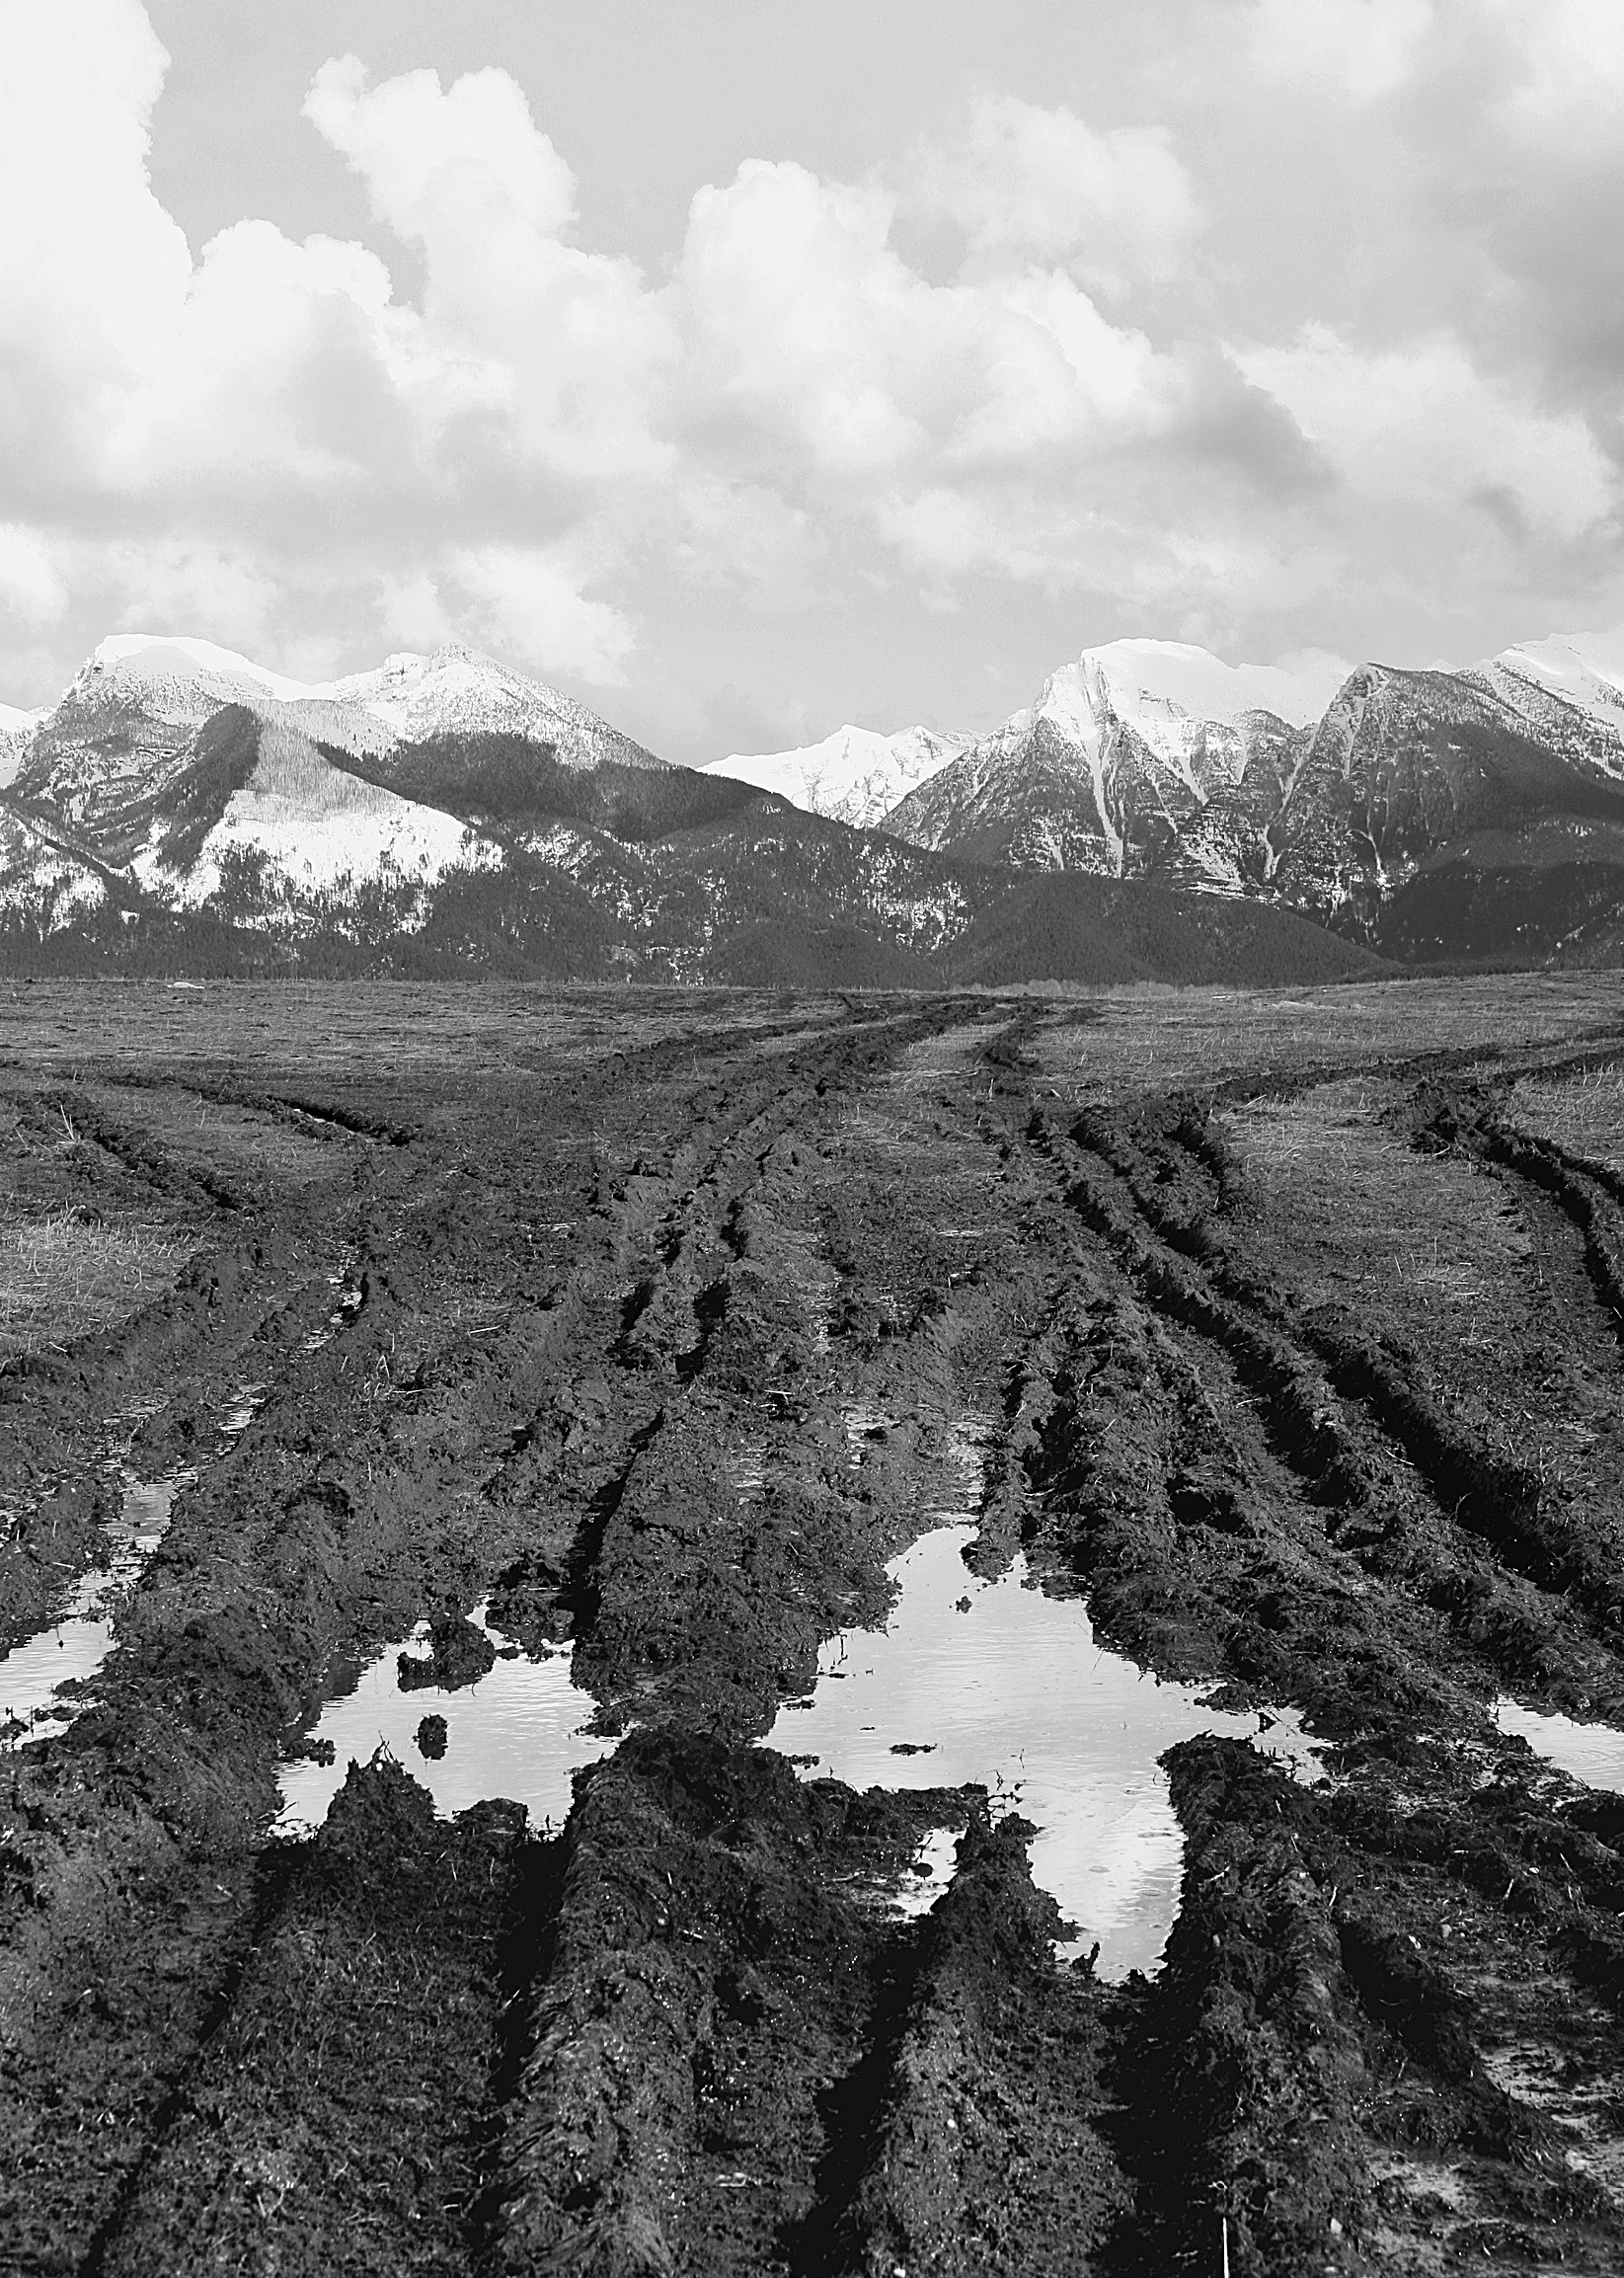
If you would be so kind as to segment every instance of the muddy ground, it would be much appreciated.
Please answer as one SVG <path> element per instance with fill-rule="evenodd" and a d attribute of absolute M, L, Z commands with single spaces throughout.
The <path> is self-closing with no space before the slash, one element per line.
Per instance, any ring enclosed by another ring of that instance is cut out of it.
<path fill-rule="evenodd" d="M 1566 1780 L 1492 1722 L 1496 1696 L 1624 1723 L 1624 1011 L 1604 981 L 1492 980 L 1262 995 L 1143 991 L 1083 999 L 43 984 L 0 999 L 5 1193 L 0 1228 L 0 1646 L 34 1634 L 103 1553 L 121 1474 L 193 1473 L 77 1720 L 0 1758 L 0 2268 L 21 2274 L 304 2273 L 1211 2273 L 1389 2272 L 1624 2268 L 1624 1801 Z M 1231 1703 L 1294 1702 L 1323 1744 L 1329 1777 L 1309 1786 L 1236 1741 L 1190 1741 L 1166 1761 L 1188 1846 L 1181 1908 L 1161 1971 L 1115 1986 L 1050 1958 L 1058 1910 L 1030 1882 L 1023 1831 L 971 1791 L 857 1795 L 753 1744 L 812 1683 L 820 1639 L 886 1611 L 886 1564 L 931 1522 L 967 1419 L 989 1419 L 974 1563 L 996 1574 L 1022 1549 L 1046 1590 L 1086 1594 L 1099 1634 L 1161 1676 L 1224 1681 Z M 383 1643 L 491 1599 L 491 1620 L 530 1644 L 567 1637 L 618 1750 L 582 1775 L 559 1831 L 498 1799 L 444 1822 L 404 1764 L 355 1768 L 316 1838 L 273 1839 L 277 1767 Z M 918 1921 L 884 1904 L 929 1825 L 964 1829 L 950 1890 Z M 218 1421 L 248 1383 L 261 1405 L 235 1438 Z"/>

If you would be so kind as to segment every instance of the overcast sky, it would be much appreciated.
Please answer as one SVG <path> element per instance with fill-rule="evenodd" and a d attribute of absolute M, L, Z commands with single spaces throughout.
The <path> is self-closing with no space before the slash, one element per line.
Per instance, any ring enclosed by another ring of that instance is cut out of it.
<path fill-rule="evenodd" d="M 692 761 L 813 739 L 841 723 L 988 728 L 1082 647 L 1132 634 L 1201 642 L 1234 663 L 1390 661 L 1467 663 L 1515 640 L 1624 621 L 1624 9 L 1619 0 L 0 0 L 0 699 L 44 702 L 107 631 L 199 633 L 307 678 L 464 639 L 571 689 L 668 756 Z"/>

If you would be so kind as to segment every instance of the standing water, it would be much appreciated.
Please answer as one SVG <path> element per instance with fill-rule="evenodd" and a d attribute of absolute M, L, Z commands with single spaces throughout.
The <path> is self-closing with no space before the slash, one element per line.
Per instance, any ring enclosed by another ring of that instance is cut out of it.
<path fill-rule="evenodd" d="M 12 1747 L 61 1734 L 85 1704 L 82 1698 L 56 1699 L 57 1689 L 70 1681 L 83 1682 L 99 1673 L 114 1643 L 114 1616 L 119 1601 L 136 1580 L 169 1526 L 175 1495 L 194 1474 L 182 1469 L 153 1482 L 142 1482 L 126 1472 L 119 1519 L 110 1531 L 115 1550 L 109 1563 L 84 1575 L 61 1618 L 0 1659 L 0 1740 Z"/>
<path fill-rule="evenodd" d="M 1082 1601 L 1049 1598 L 1028 1584 L 1024 1557 L 992 1583 L 969 1574 L 962 1556 L 976 1528 L 958 1522 L 928 1532 L 888 1568 L 901 1595 L 886 1631 L 847 1631 L 823 1645 L 813 1695 L 782 1708 L 764 1745 L 802 1759 L 804 1777 L 832 1775 L 856 1787 L 920 1788 L 977 1783 L 989 1788 L 995 1812 L 1018 1811 L 1040 1827 L 1031 1851 L 1033 1879 L 1055 1898 L 1073 1931 L 1057 1949 L 1078 1956 L 1100 1941 L 1099 1973 L 1110 1980 L 1155 1967 L 1177 1910 L 1184 1843 L 1158 1756 L 1176 1742 L 1204 1733 L 1245 1739 L 1316 1778 L 1321 1772 L 1297 1722 L 1288 1715 L 1236 1714 L 1203 1707 L 1200 1687 L 1158 1682 L 1098 1643 Z M 947 1862 L 939 1844 L 930 1884 L 939 1891 Z"/>
<path fill-rule="evenodd" d="M 297 1761 L 280 1767 L 282 1807 L 273 1832 L 293 1836 L 312 1834 L 322 1823 L 352 1759 L 366 1763 L 382 1746 L 431 1791 L 438 1813 L 450 1815 L 497 1796 L 522 1802 L 538 1825 L 560 1824 L 570 1811 L 573 1771 L 613 1752 L 617 1742 L 584 1729 L 597 1711 L 592 1696 L 573 1684 L 571 1648 L 559 1647 L 532 1661 L 488 1623 L 483 1604 L 470 1616 L 489 1638 L 499 1658 L 480 1680 L 453 1691 L 430 1686 L 400 1689 L 398 1657 L 427 1643 L 429 1625 L 421 1622 L 409 1637 L 386 1647 L 364 1672 L 352 1693 L 326 1705 L 313 1738 L 334 1745 L 333 1764 Z M 429 1757 L 419 1747 L 418 1729 L 426 1714 L 444 1719 L 443 1754 Z"/>
<path fill-rule="evenodd" d="M 1592 1787 L 1624 1793 L 1624 1732 L 1602 1723 L 1581 1723 L 1559 1713 L 1546 1713 L 1527 1708 L 1507 1696 L 1493 1703 L 1492 1714 L 1501 1732 L 1522 1738 L 1534 1752 L 1575 1779 Z"/>
<path fill-rule="evenodd" d="M 110 1529 L 113 1552 L 110 1562 L 83 1575 L 66 1610 L 55 1622 L 0 1658 L 0 1746 L 14 1747 L 61 1734 L 86 1703 L 81 1695 L 57 1702 L 56 1689 L 71 1681 L 81 1684 L 99 1673 L 113 1647 L 115 1614 L 168 1529 L 176 1495 L 195 1478 L 195 1471 L 185 1467 L 149 1483 L 124 1470 L 120 1515 Z M 236 1387 L 218 1420 L 219 1441 L 212 1453 L 219 1455 L 247 1429 L 264 1401 L 265 1385 L 253 1381 Z M 156 1413 L 155 1405 L 124 1412 L 126 1416 Z"/>

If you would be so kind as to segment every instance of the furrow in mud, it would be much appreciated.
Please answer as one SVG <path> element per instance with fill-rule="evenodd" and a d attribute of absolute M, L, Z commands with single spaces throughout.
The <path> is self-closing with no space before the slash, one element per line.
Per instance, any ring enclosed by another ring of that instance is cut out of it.
<path fill-rule="evenodd" d="M 1524 1135 L 1495 1120 L 1483 1126 L 1476 1143 L 1486 1160 L 1501 1165 L 1551 1197 L 1582 1237 L 1585 1269 L 1615 1336 L 1624 1343 L 1624 1217 L 1618 1206 L 1624 1198 L 1624 1182 L 1605 1172 L 1604 1166 L 1584 1163 L 1549 1142 Z"/>
<path fill-rule="evenodd" d="M 118 1622 L 117 1648 L 66 1735 L 14 1754 L 0 1774 L 0 2254 L 20 2270 L 517 2271 L 1035 2273 L 1296 2272 L 1619 2266 L 1624 2157 L 1611 2053 L 1624 1995 L 1624 1817 L 1498 1732 L 1487 1710 L 1501 1687 L 1577 1711 L 1624 1701 L 1608 1608 L 1609 1393 L 1619 1362 L 1584 1244 L 1611 1240 L 1595 1095 L 1577 1122 L 1542 1073 L 1540 1158 L 1591 1200 L 1593 1224 L 1520 1164 L 1416 1153 L 1416 1083 L 1480 1068 L 1497 1104 L 1561 1042 L 1379 1058 L 1357 1162 L 1495 1218 L 1483 1258 L 1525 1275 L 1541 1357 L 1513 1381 L 1535 1413 L 1524 1434 L 1476 1338 L 1517 1334 L 1514 1310 L 1370 1310 L 1312 1284 L 1301 1207 L 1263 1212 L 1241 1146 L 1298 1078 L 1264 1070 L 1244 1133 L 1183 1087 L 1126 1086 L 1076 1125 L 1054 1070 L 1110 1025 L 1066 1003 L 726 1001 L 517 998 L 505 1032 L 472 1001 L 437 1044 L 413 997 L 388 1065 L 346 1031 L 256 1044 L 251 1072 L 193 1049 L 174 1077 L 126 1038 L 76 1084 L 106 1090 L 124 1152 L 75 1144 L 48 1108 L 68 1068 L 20 1074 L 19 1191 L 157 1215 L 187 1251 L 174 1290 L 4 1376 L 42 1498 L 121 1446 L 138 1467 L 206 1454 Z M 1159 1676 L 1218 1682 L 1231 1708 L 1306 1712 L 1327 1774 L 1310 1785 L 1237 1741 L 1187 1741 L 1167 1761 L 1186 1849 L 1176 1928 L 1159 1974 L 1115 1986 L 1052 1959 L 1056 1907 L 1033 1882 L 1025 1832 L 973 1788 L 853 1790 L 758 1745 L 782 1703 L 811 1691 L 822 1641 L 886 1618 L 886 1562 L 945 1519 L 974 1520 L 977 1588 L 1021 1554 L 1045 1593 L 1087 1598 L 1097 1636 Z M 442 1677 L 482 1601 L 498 1635 L 572 1654 L 616 1745 L 581 1773 L 561 1835 L 539 1835 L 500 1800 L 436 1820 L 422 1760 L 355 1766 L 317 1836 L 271 1842 L 278 1761 L 360 1667 L 426 1617 Z M 959 1857 L 932 1911 L 901 1913 L 923 1838 Z M 216 1455 L 212 1402 L 252 1379 L 257 1413 Z M 70 1411 L 107 1415 L 149 1384 L 168 1405 L 76 1439 Z M 1318 1146 L 1319 1054 L 1287 1140 Z"/>
<path fill-rule="evenodd" d="M 1240 1263 L 1214 1238 L 1202 1214 L 1162 1203 L 1140 1150 L 1123 1135 L 1103 1133 L 1096 1119 L 1078 1135 L 1109 1169 L 1124 1202 L 1113 1209 L 1109 1191 L 1085 1176 L 1075 1191 L 1077 1202 L 1129 1259 L 1137 1276 L 1165 1307 L 1225 1343 L 1266 1388 L 1284 1385 L 1286 1417 L 1328 1430 L 1326 1404 L 1304 1373 L 1317 1366 L 1331 1390 L 1362 1410 L 1405 1454 L 1451 1523 L 1486 1541 L 1503 1563 L 1543 1591 L 1576 1600 L 1609 1633 L 1624 1619 L 1624 1596 L 1616 1563 L 1596 1540 L 1587 1517 L 1557 1513 L 1542 1499 L 1540 1474 L 1525 1464 L 1492 1454 L 1458 1426 L 1399 1363 L 1334 1308 L 1289 1303 L 1255 1266 Z M 1360 1500 L 1356 1461 L 1327 1465 L 1335 1493 Z"/>
<path fill-rule="evenodd" d="M 251 2260 L 263 2254 L 269 2226 L 282 2257 L 305 2255 L 316 2265 L 340 2252 L 357 2269 L 462 2270 L 479 2232 L 491 2152 L 484 2124 L 493 2051 L 500 2046 L 503 1943 L 527 1858 L 516 1812 L 495 1804 L 445 1828 L 400 1770 L 387 1766 L 348 1782 L 318 1840 L 272 1856 L 276 1904 L 262 1911 L 251 1949 L 218 2018 L 161 2112 L 143 2161 L 87 2254 L 84 2271 L 116 2273 Z M 430 2117 L 436 2141 L 432 2160 L 412 2149 Z"/>
<path fill-rule="evenodd" d="M 858 1801 L 842 1789 L 799 1786 L 782 1761 L 760 1751 L 652 1734 L 635 1736 L 585 1779 L 567 1835 L 559 1910 L 548 1974 L 532 1996 L 526 2060 L 507 2126 L 493 2267 L 639 2267 L 746 2272 L 784 2266 L 791 2236 L 816 2206 L 822 2099 L 864 2052 L 883 1952 L 904 1935 L 885 1915 L 883 1886 L 902 1872 L 919 1829 L 940 1798 Z"/>

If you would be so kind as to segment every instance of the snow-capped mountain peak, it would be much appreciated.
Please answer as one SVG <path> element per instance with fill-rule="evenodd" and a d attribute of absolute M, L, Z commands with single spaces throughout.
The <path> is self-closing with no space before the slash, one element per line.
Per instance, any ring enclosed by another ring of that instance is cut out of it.
<path fill-rule="evenodd" d="M 707 764 L 704 771 L 750 784 L 783 797 L 802 809 L 858 826 L 874 826 L 896 802 L 954 758 L 969 740 L 915 725 L 889 735 L 848 723 L 816 744 L 765 754 L 735 754 Z"/>
<path fill-rule="evenodd" d="M 546 683 L 529 678 L 480 651 L 461 645 L 446 645 L 426 655 L 404 651 L 390 656 L 380 668 L 340 679 L 309 691 L 310 696 L 340 709 L 358 710 L 403 742 L 449 735 L 508 735 L 551 746 L 564 765 L 588 767 L 606 763 L 661 767 L 666 764 L 585 707 Z M 335 724 L 335 741 L 348 741 Z"/>
<path fill-rule="evenodd" d="M 183 681 L 202 676 L 250 683 L 276 700 L 293 701 L 321 692 L 304 683 L 269 669 L 239 654 L 210 641 L 188 635 L 124 633 L 109 636 L 100 642 L 74 680 L 75 687 L 116 675 L 127 681 Z"/>
<path fill-rule="evenodd" d="M 121 892 L 181 909 L 243 889 L 267 910 L 310 912 L 324 897 L 380 896 L 404 926 L 448 872 L 481 870 L 498 859 L 495 843 L 480 827 L 494 783 L 503 811 L 557 767 L 664 766 L 583 705 L 466 647 L 393 656 L 377 670 L 313 684 L 271 670 L 212 641 L 185 634 L 117 633 L 97 646 L 56 703 L 42 714 L 0 713 L 0 835 L 18 841 L 34 892 L 41 860 L 53 879 L 64 862 L 71 892 L 103 893 L 86 881 L 121 877 Z"/>
<path fill-rule="evenodd" d="M 665 764 L 574 699 L 470 648 L 448 645 L 425 656 L 399 652 L 378 668 L 318 683 L 274 671 L 208 639 L 184 634 L 124 632 L 101 641 L 56 704 L 39 714 L 0 719 L 0 786 L 15 784 L 17 796 L 74 828 L 90 827 L 96 814 L 116 809 L 128 825 L 189 762 L 191 738 L 223 706 L 240 705 L 266 723 L 279 720 L 309 740 L 384 773 L 410 762 L 412 747 L 439 739 L 497 735 L 546 748 L 564 766 L 589 768 L 608 762 L 644 767 Z"/>
<path fill-rule="evenodd" d="M 960 844 L 982 858 L 1035 866 L 1085 868 L 1120 876 L 1159 858 L 1158 850 L 1194 834 L 1212 841 L 1203 858 L 1203 872 L 1232 889 L 1269 868 L 1262 818 L 1308 723 L 1320 714 L 1312 677 L 1274 667 L 1232 667 L 1193 645 L 1129 639 L 1091 649 L 1047 676 L 1036 699 L 900 801 L 886 821 L 889 830 L 935 850 Z M 1201 820 L 1220 798 L 1229 802 L 1220 828 Z"/>
<path fill-rule="evenodd" d="M 1542 641 L 1514 645 L 1500 653 L 1492 662 L 1525 676 L 1535 678 L 1574 701 L 1586 701 L 1597 683 L 1624 699 L 1624 634 L 1605 638 L 1582 636 L 1552 636 Z"/>
<path fill-rule="evenodd" d="M 1536 689 L 1617 732 L 1624 727 L 1624 636 L 1605 640 L 1583 636 L 1552 636 L 1542 641 L 1510 646 L 1475 669 L 1505 697 L 1515 703 L 1521 690 Z"/>
<path fill-rule="evenodd" d="M 1124 639 L 1084 651 L 1081 663 L 1096 665 L 1111 686 L 1118 715 L 1138 727 L 1171 713 L 1231 724 L 1254 712 L 1268 713 L 1293 727 L 1307 726 L 1319 718 L 1345 670 L 1329 664 L 1319 671 L 1276 666 L 1228 665 L 1212 653 L 1191 644 L 1142 639 Z"/>
<path fill-rule="evenodd" d="M 1537 740 L 1615 778 L 1624 777 L 1624 635 L 1609 636 L 1551 636 L 1541 641 L 1514 645 L 1459 676 L 1462 680 L 1497 697 Z"/>

